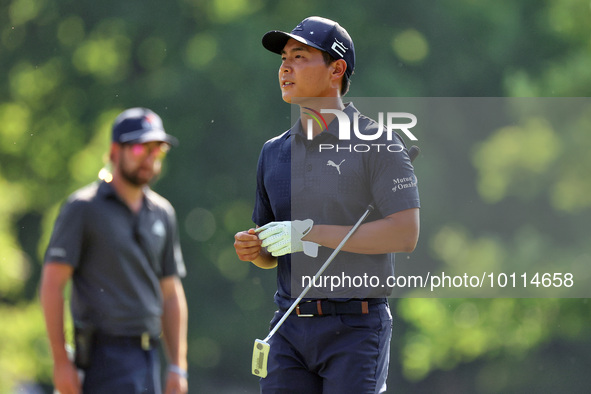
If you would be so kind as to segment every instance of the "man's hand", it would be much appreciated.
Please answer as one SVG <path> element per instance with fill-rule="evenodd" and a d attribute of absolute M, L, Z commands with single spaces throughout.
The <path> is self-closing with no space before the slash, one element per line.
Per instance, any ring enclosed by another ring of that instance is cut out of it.
<path fill-rule="evenodd" d="M 236 233 L 234 237 L 235 239 L 234 246 L 239 259 L 243 261 L 248 261 L 260 268 L 269 269 L 273 268 L 277 266 L 277 258 L 272 256 L 269 252 L 262 248 L 262 242 L 257 235 L 255 229 L 252 228 L 248 230 Z"/>
<path fill-rule="evenodd" d="M 318 253 L 318 244 L 307 241 L 302 241 L 302 238 L 309 233 L 312 228 L 314 223 L 310 218 L 305 220 L 300 220 L 276 222 L 271 222 L 263 226 L 256 229 L 259 238 L 263 241 L 261 246 L 266 248 L 275 257 L 302 251 L 307 255 L 311 257 L 316 257 Z"/>
<path fill-rule="evenodd" d="M 252 228 L 247 231 L 243 231 L 235 234 L 235 239 L 234 246 L 239 259 L 243 261 L 253 261 L 259 257 L 262 246 L 261 247 L 262 242 L 256 234 L 255 229 Z"/>
<path fill-rule="evenodd" d="M 169 371 L 167 375 L 166 384 L 164 394 L 184 394 L 188 392 L 188 383 L 186 377 L 182 376 L 175 372 Z"/>
<path fill-rule="evenodd" d="M 55 390 L 62 394 L 78 394 L 82 392 L 81 382 L 80 382 L 77 369 L 71 361 L 68 360 L 63 362 L 57 363 L 54 366 L 53 379 L 54 377 Z"/>

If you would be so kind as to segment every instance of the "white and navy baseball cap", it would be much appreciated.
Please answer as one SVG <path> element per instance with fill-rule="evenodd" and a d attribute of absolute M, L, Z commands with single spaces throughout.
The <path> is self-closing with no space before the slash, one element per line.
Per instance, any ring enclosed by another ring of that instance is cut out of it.
<path fill-rule="evenodd" d="M 112 142 L 124 144 L 127 143 L 142 143 L 156 141 L 160 141 L 165 142 L 171 145 L 178 145 L 178 139 L 166 133 L 163 127 L 161 118 L 154 112 L 149 109 L 137 107 L 128 109 L 119 114 L 115 120 L 112 129 Z"/>
<path fill-rule="evenodd" d="M 355 53 L 353 41 L 347 31 L 336 22 L 322 17 L 313 16 L 305 19 L 294 28 L 291 33 L 275 30 L 267 32 L 262 39 L 263 46 L 270 51 L 280 55 L 288 40 L 292 38 L 307 45 L 328 53 L 335 59 L 344 59 L 347 65 L 345 74 L 349 79 L 353 73 L 355 65 Z"/>

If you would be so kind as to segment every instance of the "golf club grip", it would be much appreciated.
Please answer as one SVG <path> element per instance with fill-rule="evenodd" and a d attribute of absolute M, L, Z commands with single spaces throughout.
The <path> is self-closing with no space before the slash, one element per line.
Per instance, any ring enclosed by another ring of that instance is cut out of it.
<path fill-rule="evenodd" d="M 342 248 L 347 241 L 367 217 L 373 211 L 374 207 L 372 204 L 369 204 L 366 210 L 353 227 L 349 231 L 338 245 L 315 275 L 312 280 L 290 307 L 263 341 L 267 342 L 275 333 L 304 297 L 318 278 L 326 269 Z"/>

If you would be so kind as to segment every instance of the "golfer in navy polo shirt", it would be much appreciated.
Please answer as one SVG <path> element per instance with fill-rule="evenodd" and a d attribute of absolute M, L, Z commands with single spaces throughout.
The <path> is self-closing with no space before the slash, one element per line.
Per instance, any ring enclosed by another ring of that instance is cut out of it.
<path fill-rule="evenodd" d="M 96 182 L 73 193 L 60 211 L 45 257 L 40 293 L 53 360 L 55 388 L 62 394 L 90 393 L 105 394 L 161 393 L 159 341 L 162 334 L 169 363 L 165 389 L 166 394 L 187 393 L 187 306 L 181 278 L 186 274 L 180 246 L 175 211 L 168 201 L 150 189 L 149 185 L 160 173 L 164 156 L 176 139 L 165 132 L 160 117 L 147 108 L 131 108 L 120 114 L 113 124 L 110 154 L 112 178 Z M 69 280 L 73 283 L 70 303 L 75 332 L 75 360 L 70 360 L 65 348 L 64 325 L 64 291 Z M 85 376 L 82 382 L 77 369 Z"/>
<path fill-rule="evenodd" d="M 342 97 L 346 94 L 355 65 L 355 50 L 351 36 L 337 23 L 326 18 L 310 17 L 298 24 L 291 32 L 271 31 L 263 35 L 263 47 L 280 55 L 279 80 L 283 101 L 300 106 L 300 116 L 290 130 L 266 142 L 260 154 L 257 172 L 257 188 L 253 219 L 257 227 L 236 234 L 234 245 L 239 258 L 266 269 L 277 267 L 277 291 L 274 298 L 279 308 L 271 322 L 273 328 L 307 284 L 301 280 L 306 276 L 312 277 L 372 202 L 375 209 L 348 241 L 324 274 L 344 278 L 374 277 L 384 280 L 393 273 L 394 253 L 413 251 L 419 238 L 419 199 L 416 179 L 403 140 L 395 133 L 386 136 L 381 125 L 359 113 L 352 103 L 344 104 Z M 333 281 L 315 285 L 269 341 L 268 375 L 260 380 L 261 392 L 282 394 L 291 393 L 380 393 L 386 390 L 392 323 L 387 297 L 389 293 L 384 287 L 341 283 L 335 289 Z M 343 141 L 340 137 L 342 117 L 349 119 L 350 139 Z M 361 134 L 377 136 L 371 146 L 354 132 L 354 126 Z"/>

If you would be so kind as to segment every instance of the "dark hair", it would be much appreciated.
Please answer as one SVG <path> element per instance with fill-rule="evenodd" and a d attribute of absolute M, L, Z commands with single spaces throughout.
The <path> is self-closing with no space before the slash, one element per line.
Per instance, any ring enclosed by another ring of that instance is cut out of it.
<path fill-rule="evenodd" d="M 342 79 L 341 90 L 341 96 L 343 96 L 348 92 L 350 85 L 350 79 L 346 76 L 348 75 L 344 74 Z M 327 66 L 336 61 L 336 59 L 326 51 L 322 51 L 323 58 L 325 63 Z"/>

